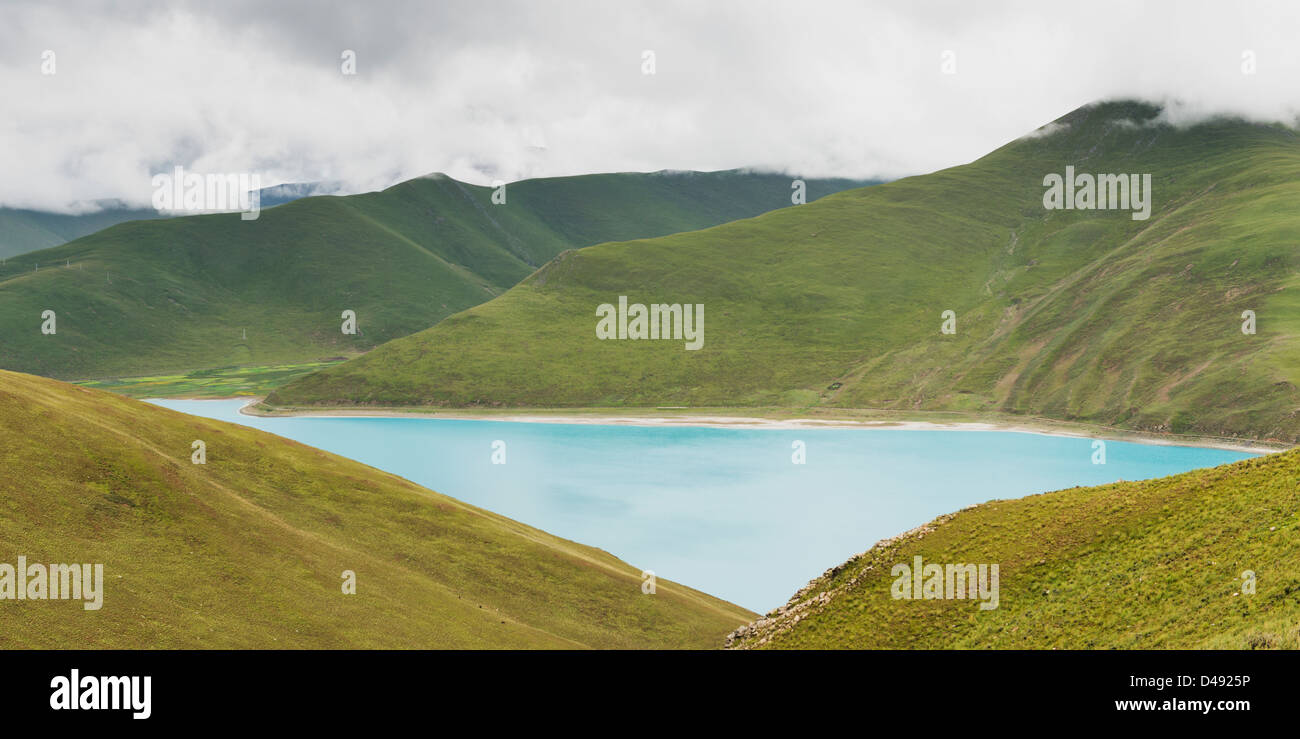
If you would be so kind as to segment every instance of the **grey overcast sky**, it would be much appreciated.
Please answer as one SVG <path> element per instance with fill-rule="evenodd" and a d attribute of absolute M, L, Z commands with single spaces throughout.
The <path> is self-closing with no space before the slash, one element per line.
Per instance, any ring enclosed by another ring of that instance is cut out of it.
<path fill-rule="evenodd" d="M 357 192 L 437 170 L 474 183 L 607 171 L 752 167 L 808 176 L 898 177 L 967 162 L 1089 101 L 1122 96 L 1174 102 L 1184 119 L 1221 111 L 1293 123 L 1300 108 L 1300 2 L 972 2 L 877 2 L 668 0 L 401 2 L 144 2 L 0 0 L 0 205 L 66 210 L 103 197 L 148 204 L 151 175 L 178 165 L 203 173 L 258 172 L 264 184 L 338 179 Z M 344 75 L 343 50 L 356 54 L 356 75 Z M 643 74 L 646 50 L 654 51 L 655 75 Z"/>

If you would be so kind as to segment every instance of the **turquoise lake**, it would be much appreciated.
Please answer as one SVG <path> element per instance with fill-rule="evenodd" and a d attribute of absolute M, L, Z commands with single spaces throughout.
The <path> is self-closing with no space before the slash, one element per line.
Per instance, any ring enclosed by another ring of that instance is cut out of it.
<path fill-rule="evenodd" d="M 872 429 L 743 429 L 615 426 L 412 418 L 257 418 L 238 413 L 245 400 L 153 400 L 162 407 L 257 428 L 369 464 L 429 488 L 568 539 L 607 550 L 628 563 L 762 613 L 782 604 L 812 578 L 881 540 L 968 505 L 1077 486 L 1156 477 L 1241 460 L 1255 455 L 1224 450 L 1106 441 L 1106 464 L 1093 464 L 1093 440 L 1009 432 Z M 805 442 L 806 464 L 792 464 L 792 442 Z M 506 464 L 492 464 L 493 441 L 505 442 Z"/>

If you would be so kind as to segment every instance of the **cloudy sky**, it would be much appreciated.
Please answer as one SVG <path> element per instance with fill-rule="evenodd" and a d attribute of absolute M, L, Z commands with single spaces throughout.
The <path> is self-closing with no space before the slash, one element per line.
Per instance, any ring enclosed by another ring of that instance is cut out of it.
<path fill-rule="evenodd" d="M 0 205 L 65 210 L 101 197 L 148 204 L 152 175 L 178 165 L 204 173 L 258 172 L 263 183 L 338 180 L 357 192 L 436 170 L 473 183 L 605 171 L 755 167 L 809 176 L 897 177 L 966 162 L 1089 101 L 1119 96 L 1178 101 L 1183 115 L 1226 112 L 1293 123 L 1300 108 L 1300 2 L 967 2 L 874 2 L 667 0 L 403 2 L 143 2 L 0 0 Z M 355 75 L 343 74 L 343 51 L 355 52 Z M 646 74 L 646 51 L 653 52 L 654 74 Z"/>

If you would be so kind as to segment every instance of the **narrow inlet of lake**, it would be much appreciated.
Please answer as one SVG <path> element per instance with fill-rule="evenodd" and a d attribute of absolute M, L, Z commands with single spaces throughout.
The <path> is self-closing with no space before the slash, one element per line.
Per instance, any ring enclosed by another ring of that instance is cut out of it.
<path fill-rule="evenodd" d="M 238 413 L 245 400 L 152 400 L 161 407 L 265 430 L 394 473 L 428 488 L 582 544 L 599 547 L 637 567 L 765 614 L 813 578 L 881 540 L 972 504 L 1085 485 L 1152 478 L 1241 460 L 1255 455 L 1227 450 L 1106 441 L 1105 464 L 1094 464 L 1093 440 L 1009 432 L 872 429 L 749 429 L 537 423 L 419 418 L 259 418 Z M 794 464 L 796 441 L 802 442 L 806 463 Z M 504 464 L 493 463 L 494 451 L 504 451 Z"/>

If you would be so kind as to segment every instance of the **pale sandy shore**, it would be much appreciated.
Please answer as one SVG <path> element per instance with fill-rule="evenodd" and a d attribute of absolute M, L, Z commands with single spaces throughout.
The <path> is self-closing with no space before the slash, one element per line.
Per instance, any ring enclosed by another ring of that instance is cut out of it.
<path fill-rule="evenodd" d="M 859 420 L 840 418 L 775 418 L 702 414 L 656 415 L 634 415 L 585 409 L 578 413 L 550 412 L 541 413 L 497 411 L 475 412 L 434 410 L 368 409 L 277 410 L 270 412 L 254 407 L 260 402 L 254 398 L 239 409 L 245 415 L 264 417 L 409 417 L 451 420 L 657 427 L 692 427 L 781 430 L 808 429 L 866 429 L 1013 432 L 1076 438 L 1096 438 L 1162 445 L 1204 447 L 1263 454 L 1285 450 L 1290 446 L 1249 440 L 1148 433 L 1048 420 L 1035 423 L 989 421 L 917 420 Z"/>

